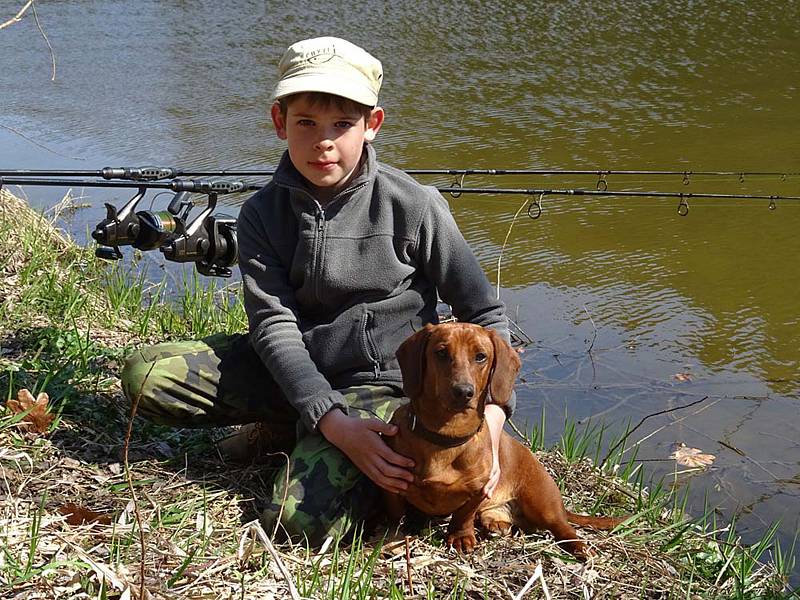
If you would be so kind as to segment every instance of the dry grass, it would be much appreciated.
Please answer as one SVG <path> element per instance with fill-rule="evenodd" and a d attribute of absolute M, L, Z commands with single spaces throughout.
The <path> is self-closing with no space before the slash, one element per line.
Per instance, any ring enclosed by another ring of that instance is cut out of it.
<path fill-rule="evenodd" d="M 111 595 L 138 591 L 142 567 L 146 589 L 152 597 L 290 597 L 287 583 L 269 554 L 259 545 L 249 554 L 239 550 L 250 538 L 247 524 L 256 518 L 269 493 L 272 470 L 263 466 L 235 467 L 208 453 L 157 458 L 176 453 L 192 433 L 179 431 L 171 440 L 135 441 L 131 464 L 146 543 L 144 555 L 139 548 L 132 501 L 119 457 L 121 443 L 89 425 L 63 420 L 49 437 L 24 436 L 10 427 L 0 433 L 0 490 L 0 544 L 11 550 L 18 565 L 32 564 L 31 578 L 14 586 L 18 597 L 80 597 L 88 591 L 98 594 L 104 578 Z M 667 529 L 673 518 L 666 510 L 613 534 L 582 531 L 597 556 L 583 565 L 559 550 L 547 533 L 485 540 L 472 557 L 459 556 L 442 544 L 445 523 L 431 523 L 420 532 L 411 529 L 407 560 L 405 535 L 383 544 L 374 532 L 352 548 L 339 548 L 338 556 L 301 547 L 278 546 L 279 556 L 299 588 L 311 592 L 310 597 L 340 597 L 349 577 L 353 595 L 357 591 L 352 579 L 369 572 L 364 597 L 390 597 L 393 588 L 407 597 L 447 597 L 454 590 L 462 590 L 465 598 L 510 598 L 522 589 L 537 566 L 541 565 L 551 598 L 672 598 L 685 586 L 686 552 L 713 552 L 718 545 L 712 532 L 693 531 L 686 535 L 681 553 L 663 551 L 675 532 Z M 622 481 L 602 475 L 586 460 L 570 465 L 556 453 L 539 453 L 557 479 L 566 482 L 567 504 L 580 509 L 581 499 L 591 503 L 599 494 L 608 494 L 607 506 L 634 508 L 629 491 Z M 755 590 L 774 585 L 774 570 L 764 565 L 749 583 Z M 85 509 L 94 523 L 81 523 L 62 514 L 69 503 Z M 715 598 L 734 591 L 731 579 L 714 589 Z M 697 578 L 696 593 L 707 595 L 706 583 Z M 539 582 L 528 597 L 544 597 Z M 353 574 L 342 568 L 352 560 Z"/>

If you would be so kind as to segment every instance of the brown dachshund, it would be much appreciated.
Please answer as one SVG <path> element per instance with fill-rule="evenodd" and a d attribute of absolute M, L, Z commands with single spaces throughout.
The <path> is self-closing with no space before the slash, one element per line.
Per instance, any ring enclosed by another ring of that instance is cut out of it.
<path fill-rule="evenodd" d="M 530 450 L 504 432 L 499 447 L 501 478 L 491 498 L 484 498 L 482 491 L 490 476 L 492 457 L 490 433 L 484 422 L 484 408 L 488 401 L 502 406 L 509 400 L 520 364 L 517 352 L 494 331 L 466 323 L 448 323 L 424 328 L 404 341 L 396 353 L 403 375 L 405 393 L 411 402 L 397 410 L 392 419 L 399 429 L 398 434 L 385 438 L 393 450 L 415 460 L 414 481 L 402 495 L 384 492 L 387 511 L 392 520 L 399 520 L 405 512 L 407 502 L 431 517 L 452 515 L 446 542 L 460 552 L 471 552 L 476 545 L 475 518 L 487 531 L 508 534 L 514 521 L 524 530 L 547 529 L 564 548 L 577 557 L 585 558 L 589 553 L 570 522 L 600 529 L 611 529 L 623 519 L 576 515 L 565 510 L 558 487 Z"/>

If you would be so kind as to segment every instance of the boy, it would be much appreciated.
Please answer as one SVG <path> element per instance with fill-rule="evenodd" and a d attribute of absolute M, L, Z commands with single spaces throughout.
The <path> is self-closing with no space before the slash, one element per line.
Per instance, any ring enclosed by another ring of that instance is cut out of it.
<path fill-rule="evenodd" d="M 290 45 L 280 62 L 271 116 L 277 134 L 288 146 L 271 182 L 244 203 L 238 219 L 239 257 L 249 329 L 249 336 L 216 336 L 201 341 L 159 345 L 130 357 L 121 378 L 128 398 L 140 396 L 139 413 L 160 422 L 189 426 L 260 422 L 263 446 L 275 446 L 298 434 L 287 468 L 276 476 L 273 497 L 261 519 L 269 529 L 279 517 L 286 532 L 318 544 L 330 534 L 344 534 L 355 519 L 365 518 L 376 506 L 377 490 L 372 484 L 401 493 L 413 479 L 413 461 L 393 452 L 380 437 L 397 433 L 386 421 L 403 401 L 401 376 L 394 353 L 402 341 L 427 323 L 436 321 L 437 292 L 459 319 L 495 328 L 509 338 L 505 312 L 438 192 L 377 161 L 371 143 L 382 126 L 385 112 L 376 104 L 382 80 L 382 64 L 364 50 L 344 40 L 325 36 Z M 497 446 L 506 415 L 500 407 L 489 404 L 485 414 L 494 441 L 495 469 L 484 491 L 489 495 L 499 478 Z"/>

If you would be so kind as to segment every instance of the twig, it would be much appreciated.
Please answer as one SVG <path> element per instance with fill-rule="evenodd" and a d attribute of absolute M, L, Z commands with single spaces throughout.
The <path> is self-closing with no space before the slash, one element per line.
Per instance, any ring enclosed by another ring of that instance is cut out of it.
<path fill-rule="evenodd" d="M 500 299 L 500 285 L 501 265 L 503 254 L 515 222 L 518 216 L 529 202 L 530 201 L 526 198 L 516 212 L 506 234 L 497 262 L 496 294 L 496 298 Z"/>
<path fill-rule="evenodd" d="M 284 452 L 280 452 L 276 453 L 270 453 L 267 455 L 283 455 L 286 459 L 286 475 L 284 485 L 284 492 L 280 508 L 272 534 L 275 537 L 281 522 L 282 516 L 288 496 L 289 478 L 289 472 L 291 468 L 291 463 L 289 455 Z"/>
<path fill-rule="evenodd" d="M 584 304 L 583 308 L 593 327 L 593 337 L 589 347 L 587 351 L 590 355 L 594 346 L 598 333 L 597 328 L 595 323 L 591 315 Z"/>
<path fill-rule="evenodd" d="M 523 597 L 533 585 L 536 580 L 540 580 L 544 597 L 548 600 L 551 600 L 552 596 L 551 596 L 543 575 L 542 566 L 540 562 L 536 567 L 532 575 L 523 587 L 513 598 L 513 600 L 521 600 Z"/>
<path fill-rule="evenodd" d="M 29 7 L 33 4 L 33 0 L 29 0 L 19 11 L 15 16 L 0 25 L 0 30 L 20 21 Z"/>
<path fill-rule="evenodd" d="M 276 564 L 280 572 L 284 578 L 289 588 L 289 592 L 293 600 L 301 600 L 299 593 L 294 584 L 291 573 L 283 562 L 274 546 L 258 521 L 254 520 L 246 525 L 246 533 L 253 532 L 269 553 Z"/>
<path fill-rule="evenodd" d="M 521 431 L 513 421 L 510 417 L 506 422 L 510 425 L 514 432 L 530 446 L 531 446 L 532 442 L 525 433 Z"/>
<path fill-rule="evenodd" d="M 413 595 L 413 586 L 412 573 L 410 553 L 410 543 L 409 545 L 410 536 L 406 535 L 405 538 L 405 547 L 406 569 L 408 587 L 409 591 L 409 595 Z"/>
<path fill-rule="evenodd" d="M 132 399 L 131 410 L 124 442 L 123 453 L 123 463 L 126 475 L 127 484 L 130 491 L 133 502 L 134 512 L 139 531 L 140 547 L 140 587 L 139 596 L 140 600 L 145 600 L 145 568 L 146 546 L 142 524 L 142 519 L 138 507 L 138 503 L 129 466 L 128 455 L 131 434 L 132 432 L 133 421 L 137 411 L 143 388 L 156 364 L 152 363 L 138 390 L 136 396 Z"/>
<path fill-rule="evenodd" d="M 73 204 L 74 200 L 72 193 L 72 188 L 68 188 L 61 200 L 45 212 L 52 215 L 50 220 L 51 224 L 55 226 L 56 221 L 60 218 L 62 212 L 68 209 Z"/>
<path fill-rule="evenodd" d="M 33 13 L 36 25 L 40 32 L 47 45 L 50 52 L 52 64 L 52 74 L 51 81 L 55 81 L 56 69 L 56 64 L 54 52 L 52 47 L 40 23 L 36 9 L 36 7 L 32 0 L 31 0 L 31 4 L 33 9 Z"/>
<path fill-rule="evenodd" d="M 718 443 L 736 453 L 762 470 L 772 477 L 774 481 L 780 479 L 777 475 L 772 472 L 758 461 L 747 454 L 743 451 L 727 443 L 722 440 L 716 440 Z"/>
<path fill-rule="evenodd" d="M 248 530 L 240 538 L 238 551 L 237 553 L 237 557 L 239 561 L 239 567 L 242 577 L 240 583 L 241 588 L 240 588 L 242 600 L 246 599 L 245 590 L 245 579 L 244 575 L 245 571 L 244 566 L 245 562 L 249 557 L 251 555 L 255 545 L 255 541 L 254 537 L 250 536 Z M 245 549 L 245 545 L 248 541 L 249 543 Z"/>
<path fill-rule="evenodd" d="M 684 421 L 690 417 L 701 413 L 708 410 L 721 401 L 721 397 L 717 399 L 705 406 L 689 414 L 678 419 L 676 419 L 665 425 L 656 429 L 637 441 L 634 446 L 640 445 L 647 440 L 667 428 Z M 671 410 L 676 410 L 684 407 L 677 407 Z M 627 448 L 622 452 L 628 452 Z M 702 399 L 704 400 L 708 397 Z"/>
<path fill-rule="evenodd" d="M 520 334 L 526 338 L 525 340 L 520 340 L 524 343 L 533 344 L 534 342 L 533 338 L 526 333 L 521 327 L 518 323 L 518 315 L 516 319 L 512 319 L 508 316 L 509 324 L 516 330 L 518 334 Z"/>
<path fill-rule="evenodd" d="M 316 556 L 319 557 L 323 556 L 327 551 L 330 546 L 334 541 L 334 537 L 330 535 L 327 535 L 323 543 L 317 552 Z M 301 563 L 304 564 L 306 563 Z"/>
<path fill-rule="evenodd" d="M 47 151 L 60 156 L 74 160 L 86 160 L 85 157 L 79 157 L 66 155 L 56 151 L 34 140 L 13 127 L 0 123 L 0 127 L 1 127 L 14 133 L 33 144 Z"/>
<path fill-rule="evenodd" d="M 638 424 L 624 435 L 607 453 L 600 464 L 601 467 L 606 464 L 608 459 L 618 447 L 624 443 L 636 429 L 637 429 L 648 419 L 652 417 L 691 407 L 705 401 L 710 396 L 705 396 L 702 398 L 686 405 L 679 406 L 649 414 L 642 418 Z"/>
<path fill-rule="evenodd" d="M 605 415 L 614 411 L 620 407 L 626 404 L 634 397 L 640 394 L 640 391 L 623 397 L 614 404 L 605 409 L 578 420 L 576 424 L 581 425 L 585 423 L 602 417 Z"/>
<path fill-rule="evenodd" d="M 719 444 L 729 449 L 739 455 L 743 457 L 746 457 L 746 453 L 738 448 L 728 443 L 723 440 L 716 440 Z"/>

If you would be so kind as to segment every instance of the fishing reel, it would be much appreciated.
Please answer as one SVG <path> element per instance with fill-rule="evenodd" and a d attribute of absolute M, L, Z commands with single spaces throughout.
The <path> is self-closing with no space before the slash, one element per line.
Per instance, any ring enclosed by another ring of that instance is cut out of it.
<path fill-rule="evenodd" d="M 218 180 L 185 180 L 175 179 L 169 185 L 176 193 L 165 211 L 134 210 L 148 189 L 144 185 L 138 189 L 137 194 L 119 210 L 113 205 L 106 203 L 107 217 L 97 224 L 91 235 L 99 245 L 95 253 L 100 259 L 115 260 L 122 258 L 119 246 L 129 246 L 145 251 L 159 249 L 167 260 L 178 262 L 194 262 L 199 273 L 210 276 L 230 277 L 232 273 L 230 267 L 236 264 L 238 255 L 238 243 L 236 233 L 236 218 L 222 214 L 213 214 L 219 194 L 241 191 L 244 187 L 243 182 Z M 187 219 L 194 205 L 191 199 L 191 193 L 204 193 L 208 195 L 208 204 L 190 224 Z"/>
<path fill-rule="evenodd" d="M 209 205 L 191 224 L 186 225 L 183 219 L 176 218 L 174 236 L 158 247 L 167 260 L 178 262 L 195 262 L 196 268 L 201 274 L 211 276 L 230 277 L 232 273 L 229 267 L 236 264 L 238 255 L 238 242 L 236 234 L 236 219 L 224 214 L 210 214 L 216 202 L 216 196 L 212 194 L 209 198 Z"/>

